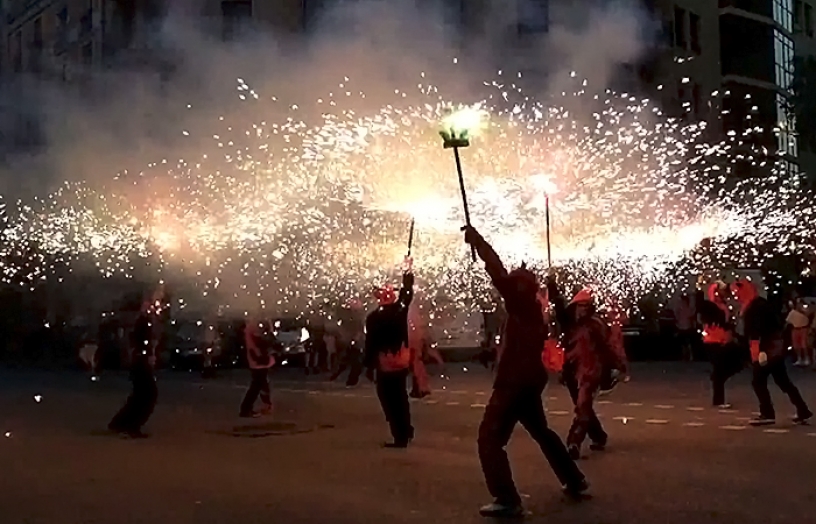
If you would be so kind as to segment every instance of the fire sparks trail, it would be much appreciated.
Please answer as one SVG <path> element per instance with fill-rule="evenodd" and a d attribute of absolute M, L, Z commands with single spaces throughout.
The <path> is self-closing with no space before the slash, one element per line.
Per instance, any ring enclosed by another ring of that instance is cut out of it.
<path fill-rule="evenodd" d="M 734 135 L 719 143 L 708 143 L 706 122 L 689 123 L 667 117 L 652 102 L 624 94 L 589 95 L 583 82 L 560 98 L 536 102 L 511 83 L 485 82 L 486 96 L 450 118 L 451 110 L 462 107 L 444 99 L 436 87 L 420 83 L 415 94 L 397 91 L 392 104 L 372 109 L 346 78 L 337 92 L 311 104 L 320 117 L 299 119 L 301 107 L 293 105 L 281 114 L 281 102 L 264 98 L 239 79 L 239 96 L 269 118 L 240 126 L 220 119 L 221 131 L 211 135 L 212 146 L 196 160 L 160 161 L 138 174 L 122 173 L 100 187 L 72 182 L 45 198 L 3 209 L 2 279 L 32 289 L 42 282 L 59 282 L 91 267 L 103 277 L 131 279 L 139 275 L 179 282 L 188 303 L 202 300 L 223 308 L 311 312 L 364 295 L 372 284 L 394 277 L 407 247 L 403 244 L 410 221 L 415 218 L 414 263 L 424 295 L 435 305 L 482 306 L 483 274 L 471 268 L 459 231 L 463 219 L 456 176 L 438 135 L 440 125 L 469 128 L 472 145 L 462 153 L 473 221 L 509 264 L 541 264 L 546 258 L 544 219 L 545 196 L 550 195 L 554 263 L 565 268 L 571 279 L 634 300 L 658 282 L 671 281 L 681 262 L 689 260 L 704 238 L 715 240 L 707 256 L 727 255 L 738 264 L 756 264 L 762 256 L 755 246 L 772 243 L 775 251 L 788 252 L 809 248 L 796 240 L 810 235 L 812 209 L 794 201 L 797 179 L 744 182 L 726 189 L 725 179 L 743 137 Z M 196 133 L 180 129 L 185 137 L 202 138 Z"/>

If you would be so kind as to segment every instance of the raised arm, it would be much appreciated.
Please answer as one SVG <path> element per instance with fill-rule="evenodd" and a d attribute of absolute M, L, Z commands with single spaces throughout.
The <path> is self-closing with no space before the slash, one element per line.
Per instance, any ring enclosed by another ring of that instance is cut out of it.
<path fill-rule="evenodd" d="M 485 264 L 486 270 L 494 285 L 505 300 L 507 302 L 508 296 L 512 291 L 507 282 L 508 273 L 498 255 L 489 243 L 471 226 L 466 226 L 461 229 L 465 232 L 465 242 L 474 247 L 479 257 Z"/>
<path fill-rule="evenodd" d="M 410 271 L 405 273 L 404 272 L 402 286 L 399 293 L 398 302 L 401 307 L 407 310 L 413 298 L 414 275 Z"/>

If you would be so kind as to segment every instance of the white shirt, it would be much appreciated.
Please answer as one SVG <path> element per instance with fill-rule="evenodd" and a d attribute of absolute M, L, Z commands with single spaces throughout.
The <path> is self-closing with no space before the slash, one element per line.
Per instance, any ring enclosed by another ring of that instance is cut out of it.
<path fill-rule="evenodd" d="M 786 319 L 786 322 L 794 328 L 804 328 L 808 327 L 810 323 L 808 317 L 803 313 L 795 309 L 791 310 Z"/>

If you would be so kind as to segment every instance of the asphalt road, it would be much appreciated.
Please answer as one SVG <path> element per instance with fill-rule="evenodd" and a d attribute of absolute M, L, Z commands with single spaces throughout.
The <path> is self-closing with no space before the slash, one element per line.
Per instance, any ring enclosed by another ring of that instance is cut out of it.
<path fill-rule="evenodd" d="M 490 391 L 489 376 L 481 369 L 458 365 L 427 401 L 412 403 L 418 437 L 410 450 L 380 449 L 388 433 L 370 384 L 351 389 L 302 376 L 293 370 L 277 373 L 274 382 L 275 413 L 270 417 L 248 421 L 235 417 L 247 377 L 237 372 L 208 382 L 189 374 L 160 373 L 160 403 L 147 428 L 151 439 L 128 440 L 104 434 L 105 425 L 128 393 L 124 375 L 108 375 L 95 384 L 79 373 L 0 370 L 0 523 L 176 523 L 483 523 L 477 507 L 489 501 L 476 455 L 475 433 Z M 617 523 L 786 523 L 816 521 L 816 427 L 798 427 L 786 420 L 792 413 L 784 397 L 775 390 L 779 420 L 775 428 L 751 428 L 745 423 L 756 409 L 746 372 L 731 380 L 729 395 L 736 409 L 724 412 L 709 408 L 705 368 L 695 365 L 636 364 L 633 380 L 602 400 L 598 407 L 612 439 L 606 453 L 591 452 L 580 462 L 591 482 L 593 499 L 579 503 L 565 501 L 543 457 L 520 427 L 511 443 L 510 456 L 531 522 L 612 524 Z M 564 435 L 572 413 L 565 390 L 553 384 L 546 393 L 551 424 Z M 816 372 L 797 370 L 792 374 L 810 402 L 816 406 Z"/>

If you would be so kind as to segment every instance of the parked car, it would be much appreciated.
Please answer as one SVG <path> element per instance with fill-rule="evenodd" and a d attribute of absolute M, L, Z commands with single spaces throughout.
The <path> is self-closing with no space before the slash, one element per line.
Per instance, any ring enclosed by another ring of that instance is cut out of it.
<path fill-rule="evenodd" d="M 304 366 L 306 362 L 307 351 L 306 343 L 309 339 L 310 335 L 309 331 L 305 322 L 296 319 L 286 318 L 274 319 L 270 321 L 270 325 L 271 335 L 273 339 L 273 353 L 278 365 L 287 366 Z"/>

